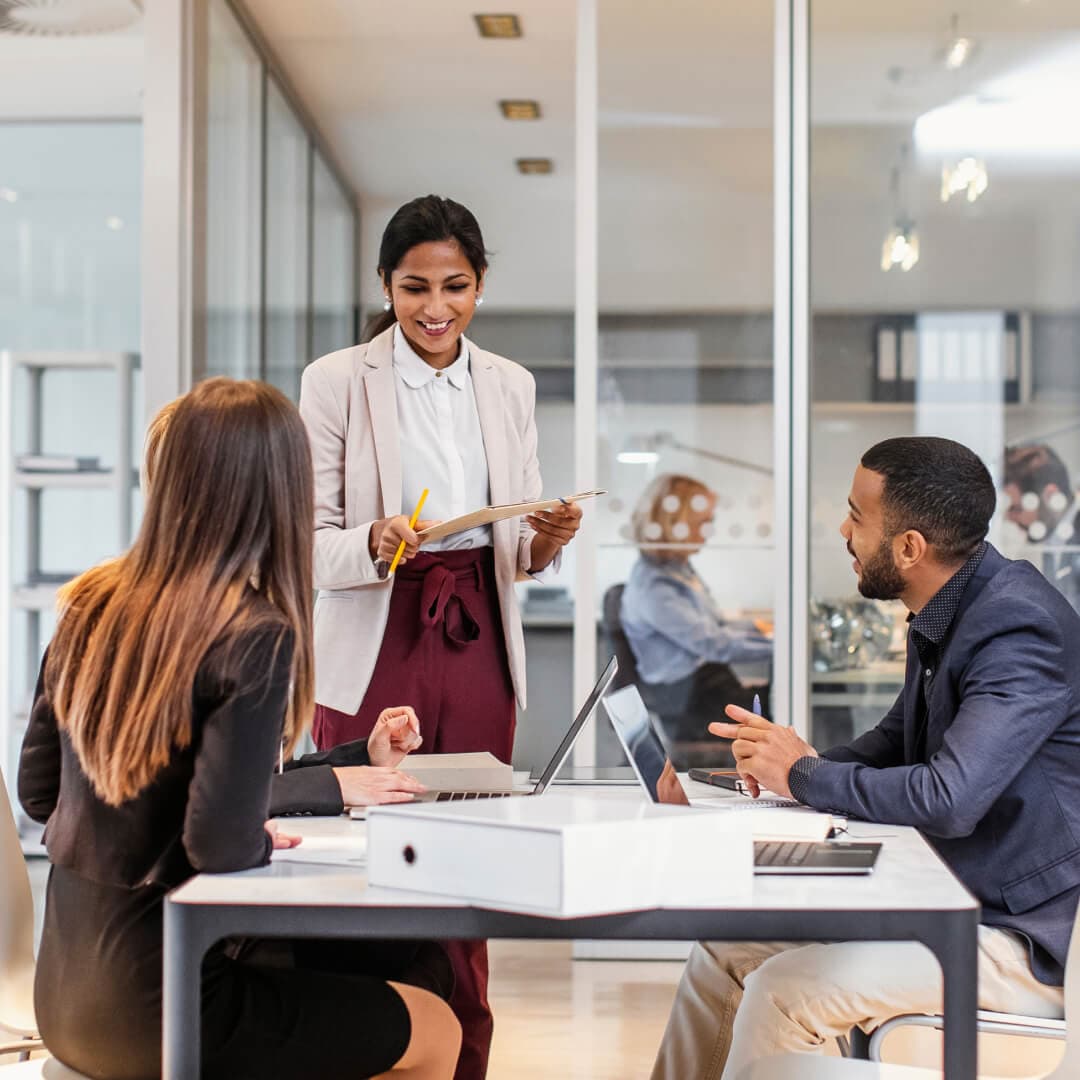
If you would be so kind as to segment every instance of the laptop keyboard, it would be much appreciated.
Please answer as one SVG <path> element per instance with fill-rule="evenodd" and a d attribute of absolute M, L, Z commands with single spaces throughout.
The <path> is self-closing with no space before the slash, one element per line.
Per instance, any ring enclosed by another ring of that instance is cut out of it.
<path fill-rule="evenodd" d="M 508 797 L 511 793 L 509 792 L 454 792 L 445 791 L 437 793 L 435 802 L 479 800 Z"/>
<path fill-rule="evenodd" d="M 809 842 L 760 841 L 754 843 L 754 863 L 756 867 L 798 867 L 803 865 L 812 857 L 816 844 Z"/>

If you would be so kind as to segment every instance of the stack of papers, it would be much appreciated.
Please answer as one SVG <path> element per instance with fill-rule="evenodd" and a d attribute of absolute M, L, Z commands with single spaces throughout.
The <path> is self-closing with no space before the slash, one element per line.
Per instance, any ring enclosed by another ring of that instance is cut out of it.
<path fill-rule="evenodd" d="M 411 754 L 399 764 L 398 769 L 418 779 L 429 789 L 437 790 L 492 792 L 509 791 L 513 789 L 513 774 L 511 766 L 500 761 L 489 752 L 469 752 L 448 754 Z"/>
<path fill-rule="evenodd" d="M 271 858 L 273 862 L 309 863 L 352 866 L 362 866 L 366 864 L 367 856 L 367 838 L 359 828 L 354 837 L 305 835 L 300 845 L 294 848 L 273 850 Z M 282 832 L 290 833 L 289 825 L 287 821 L 282 824 Z"/>

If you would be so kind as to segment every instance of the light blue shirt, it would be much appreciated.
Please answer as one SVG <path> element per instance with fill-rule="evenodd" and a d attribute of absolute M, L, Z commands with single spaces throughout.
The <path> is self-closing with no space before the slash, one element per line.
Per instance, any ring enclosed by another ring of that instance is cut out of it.
<path fill-rule="evenodd" d="M 636 659 L 640 676 L 645 682 L 659 684 L 676 682 L 690 675 L 705 663 L 732 663 L 769 661 L 772 655 L 772 642 L 758 631 L 749 620 L 724 621 L 707 587 L 688 561 L 660 561 L 641 556 L 633 567 L 622 596 L 620 614 L 623 629 Z"/>

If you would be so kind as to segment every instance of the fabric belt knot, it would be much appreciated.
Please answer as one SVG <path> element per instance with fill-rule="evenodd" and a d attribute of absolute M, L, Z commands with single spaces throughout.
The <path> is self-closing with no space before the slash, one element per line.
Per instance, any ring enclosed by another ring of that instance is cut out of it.
<path fill-rule="evenodd" d="M 480 627 L 464 600 L 455 592 L 456 574 L 441 563 L 430 567 L 424 575 L 421 596 L 421 619 L 426 632 L 441 625 L 445 639 L 455 646 L 463 648 L 476 641 L 480 635 Z"/>

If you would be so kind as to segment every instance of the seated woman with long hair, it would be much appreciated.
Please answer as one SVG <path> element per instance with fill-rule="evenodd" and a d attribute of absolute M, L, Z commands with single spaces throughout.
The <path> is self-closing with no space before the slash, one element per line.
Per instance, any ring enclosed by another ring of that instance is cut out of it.
<path fill-rule="evenodd" d="M 30 816 L 44 822 L 51 867 L 35 988 L 36 1015 L 45 1043 L 58 1059 L 99 1080 L 138 1080 L 160 1076 L 163 897 L 195 873 L 236 871 L 267 864 L 273 846 L 291 844 L 267 825 L 271 778 L 282 740 L 289 754 L 312 717 L 312 467 L 304 428 L 296 409 L 280 392 L 264 384 L 212 378 L 177 403 L 157 458 L 142 527 L 129 553 L 84 573 L 63 590 L 57 630 L 46 654 L 19 769 L 19 796 Z M 438 995 L 401 982 L 301 966 L 258 966 L 238 958 L 221 943 L 208 953 L 202 970 L 203 1077 L 450 1078 L 457 1055 L 461 1029 Z"/>
<path fill-rule="evenodd" d="M 707 586 L 690 562 L 704 544 L 715 513 L 716 495 L 701 480 L 678 474 L 663 474 L 655 478 L 640 498 L 632 518 L 632 531 L 640 553 L 622 593 L 620 623 L 636 660 L 642 697 L 659 718 L 671 741 L 706 740 L 707 723 L 720 717 L 729 702 L 751 709 L 755 693 L 761 697 L 763 711 L 768 711 L 768 685 L 744 685 L 730 666 L 735 663 L 769 662 L 773 643 L 749 620 L 725 620 Z"/>

